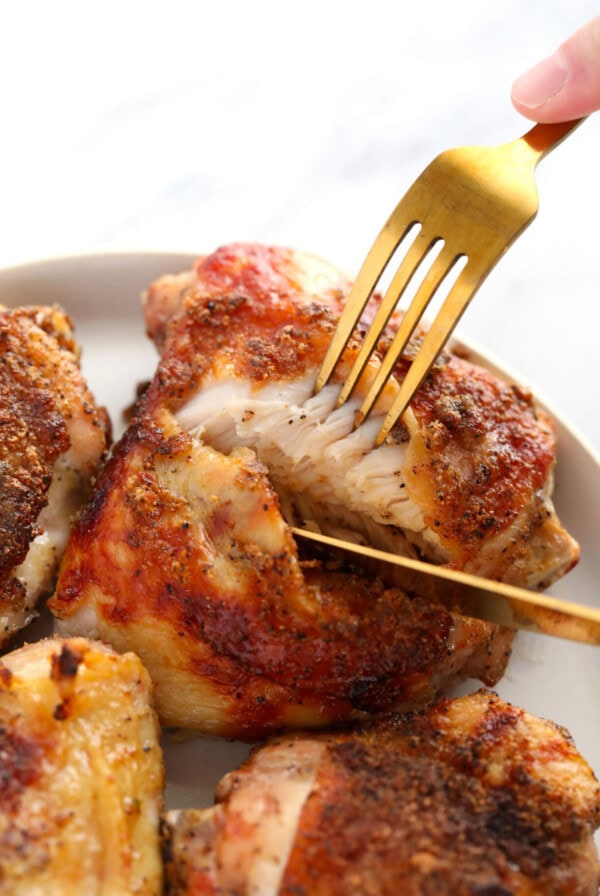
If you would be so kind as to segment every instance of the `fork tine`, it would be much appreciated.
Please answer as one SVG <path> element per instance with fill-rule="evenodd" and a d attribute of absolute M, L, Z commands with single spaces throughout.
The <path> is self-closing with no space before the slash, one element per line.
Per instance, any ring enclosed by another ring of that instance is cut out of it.
<path fill-rule="evenodd" d="M 437 290 L 460 256 L 453 250 L 444 247 L 425 276 L 406 312 L 387 352 L 360 408 L 355 417 L 355 428 L 361 424 L 372 408 L 392 373 L 401 354 L 405 348 L 427 306 L 433 298 Z M 375 341 L 381 333 L 376 333 L 373 340 Z"/>
<path fill-rule="evenodd" d="M 353 285 L 327 351 L 316 381 L 315 392 L 319 392 L 325 386 L 341 356 L 360 317 L 364 310 L 383 271 L 397 248 L 409 231 L 417 222 L 415 218 L 407 215 L 406 206 L 401 199 L 391 214 L 376 238 L 363 263 Z"/>
<path fill-rule="evenodd" d="M 426 335 L 376 438 L 376 445 L 381 445 L 396 422 L 403 415 L 416 391 L 418 390 L 449 338 L 469 303 L 488 272 L 487 270 L 470 272 L 468 262 L 452 287 Z"/>
<path fill-rule="evenodd" d="M 377 437 L 376 444 L 380 445 L 403 413 L 453 331 L 478 287 L 503 254 L 535 216 L 538 207 L 535 168 L 539 160 L 565 137 L 580 121 L 574 121 L 553 125 L 537 125 L 520 139 L 495 147 L 461 147 L 439 154 L 414 182 L 387 220 L 366 257 L 336 328 L 316 381 L 316 393 L 326 384 L 343 353 L 379 279 L 397 248 L 414 224 L 421 223 L 421 231 L 410 247 L 381 303 L 339 395 L 338 406 L 347 399 L 362 373 L 395 306 L 426 254 L 438 240 L 444 240 L 444 246 L 420 285 L 361 407 L 355 417 L 355 426 L 359 426 L 370 411 L 393 372 L 397 362 L 430 300 L 459 258 L 467 258 L 466 266 L 449 290 L 443 305 L 410 368 Z M 449 233 L 457 247 L 452 253 L 446 240 Z M 423 231 L 433 234 L 428 241 Z"/>
<path fill-rule="evenodd" d="M 365 336 L 353 365 L 345 380 L 335 406 L 340 407 L 350 396 L 372 353 L 376 343 L 388 323 L 389 319 L 420 264 L 438 240 L 426 235 L 421 229 L 402 260 L 385 294 L 369 328 Z"/>

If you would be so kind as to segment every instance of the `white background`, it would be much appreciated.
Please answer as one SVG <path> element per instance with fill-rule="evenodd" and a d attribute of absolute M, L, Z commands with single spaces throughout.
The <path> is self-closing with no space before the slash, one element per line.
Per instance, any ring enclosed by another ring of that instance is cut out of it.
<path fill-rule="evenodd" d="M 389 212 L 414 178 L 438 152 L 453 145 L 504 142 L 517 136 L 528 127 L 508 101 L 511 82 L 521 71 L 553 50 L 568 34 L 599 11 L 593 0 L 426 0 L 402 2 L 336 0 L 197 2 L 23 2 L 0 6 L 0 266 L 57 255 L 114 249 L 171 249 L 206 252 L 225 242 L 252 239 L 315 251 L 353 274 Z M 485 283 L 462 322 L 460 333 L 477 339 L 512 367 L 600 447 L 600 407 L 596 355 L 600 332 L 598 244 L 600 115 L 590 120 L 538 168 L 541 208 L 538 217 Z"/>
<path fill-rule="evenodd" d="M 438 152 L 455 145 L 501 143 L 519 136 L 529 126 L 510 106 L 511 81 L 600 10 L 592 0 L 409 0 L 216 2 L 25 2 L 0 4 L 0 268 L 54 256 L 113 250 L 173 250 L 205 253 L 228 241 L 254 240 L 312 250 L 354 274 L 377 231 L 411 182 Z M 600 448 L 600 403 L 598 383 L 599 296 L 600 114 L 592 118 L 541 164 L 538 172 L 541 206 L 538 218 L 495 269 L 464 317 L 460 331 L 498 356 Z M 596 769 L 600 770 L 596 705 L 597 653 L 533 636 L 519 640 L 518 654 L 502 685 L 503 693 L 569 726 Z M 583 519 L 587 565 L 596 563 L 597 502 L 591 498 Z M 579 494 L 570 488 L 572 509 L 578 519 Z M 170 784 L 177 783 L 179 759 L 170 770 Z M 107 364 L 106 378 L 121 376 Z"/>

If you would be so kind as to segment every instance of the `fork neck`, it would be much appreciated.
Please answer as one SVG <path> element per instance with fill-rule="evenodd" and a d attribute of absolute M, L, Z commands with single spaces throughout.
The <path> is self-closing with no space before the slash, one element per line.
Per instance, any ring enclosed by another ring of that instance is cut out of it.
<path fill-rule="evenodd" d="M 554 123 L 538 123 L 526 133 L 516 142 L 524 145 L 529 149 L 533 156 L 534 165 L 544 157 L 586 119 L 581 118 L 570 121 Z"/>

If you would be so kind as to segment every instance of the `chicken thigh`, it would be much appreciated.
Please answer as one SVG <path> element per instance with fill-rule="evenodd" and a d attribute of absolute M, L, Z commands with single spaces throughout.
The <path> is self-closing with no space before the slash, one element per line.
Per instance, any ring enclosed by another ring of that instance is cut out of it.
<path fill-rule="evenodd" d="M 324 725 L 363 711 L 426 702 L 458 678 L 471 675 L 492 682 L 503 672 L 511 635 L 494 626 L 461 617 L 440 606 L 345 569 L 331 569 L 320 561 L 301 561 L 265 470 L 247 450 L 226 456 L 184 434 L 171 416 L 164 413 L 133 423 L 99 480 L 98 488 L 76 524 L 50 607 L 60 617 L 59 631 L 97 636 L 120 650 L 130 649 L 139 654 L 154 680 L 156 705 L 164 724 L 207 731 L 214 734 L 251 738 L 282 726 Z"/>
<path fill-rule="evenodd" d="M 107 414 L 96 406 L 78 367 L 78 351 L 68 318 L 57 308 L 32 307 L 0 310 L 0 422 L 3 430 L 0 446 L 0 647 L 36 616 L 36 603 L 42 595 L 52 591 L 56 570 L 67 540 L 73 518 L 88 494 L 91 482 L 105 454 L 108 428 Z"/>
<path fill-rule="evenodd" d="M 163 350 L 157 372 L 78 521 L 68 545 L 51 608 L 59 619 L 59 632 L 100 637 L 119 650 L 132 649 L 142 658 L 156 685 L 156 705 L 163 723 L 249 739 L 283 726 L 323 726 L 372 711 L 422 706 L 458 680 L 474 676 L 490 686 L 501 676 L 510 650 L 511 633 L 390 586 L 384 579 L 298 551 L 287 524 L 299 521 L 390 548 L 523 583 L 548 582 L 575 562 L 578 548 L 559 524 L 549 499 L 555 446 L 550 423 L 524 395 L 457 357 L 443 358 L 412 410 L 409 425 L 398 425 L 383 447 L 374 449 L 370 424 L 352 433 L 352 410 L 332 411 L 338 383 L 312 398 L 316 374 L 349 287 L 348 281 L 328 264 L 300 253 L 257 246 L 231 246 L 208 257 L 193 272 L 152 286 L 146 300 L 148 327 Z"/>
<path fill-rule="evenodd" d="M 406 553 L 526 587 L 545 587 L 575 565 L 579 548 L 558 521 L 551 499 L 556 444 L 551 420 L 522 388 L 506 383 L 462 357 L 446 351 L 414 399 L 409 410 L 382 446 L 374 448 L 376 433 L 418 346 L 418 335 L 402 358 L 371 419 L 354 431 L 355 414 L 380 360 L 374 357 L 351 399 L 340 408 L 334 408 L 340 385 L 357 353 L 359 340 L 352 340 L 331 383 L 314 396 L 316 377 L 351 283 L 331 265 L 299 252 L 260 246 L 227 246 L 199 262 L 194 273 L 160 279 L 149 291 L 145 301 L 147 328 L 162 351 L 162 363 L 149 400 L 172 409 L 183 429 L 226 454 L 236 447 L 250 447 L 267 467 L 288 521 L 313 526 L 401 553 Z M 394 318 L 379 348 L 383 354 L 398 323 Z"/>
<path fill-rule="evenodd" d="M 63 640 L 46 639 L 8 653 L 0 661 L 0 891 L 7 896 L 159 896 L 162 892 L 162 868 L 159 844 L 159 816 L 162 809 L 163 768 L 156 717 L 151 707 L 151 680 L 134 654 L 119 655 L 103 645 L 79 639 Z"/>
<path fill-rule="evenodd" d="M 490 692 L 481 691 L 473 695 L 441 702 L 422 714 L 389 715 L 354 730 L 321 735 L 284 735 L 255 750 L 243 765 L 220 781 L 215 807 L 202 810 L 174 810 L 166 813 L 164 829 L 167 896 L 251 896 L 318 896 L 366 894 L 384 896 L 597 896 L 600 868 L 592 834 L 600 822 L 600 786 L 565 730 L 505 703 Z"/>

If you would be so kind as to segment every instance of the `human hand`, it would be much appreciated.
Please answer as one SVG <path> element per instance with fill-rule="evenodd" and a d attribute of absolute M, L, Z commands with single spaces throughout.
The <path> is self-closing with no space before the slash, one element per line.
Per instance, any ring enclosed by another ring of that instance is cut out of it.
<path fill-rule="evenodd" d="M 559 47 L 556 52 L 533 67 L 516 80 L 512 88 L 511 99 L 516 109 L 526 117 L 538 122 L 550 122 L 567 121 L 581 117 L 600 109 L 600 15 L 580 28 Z"/>

